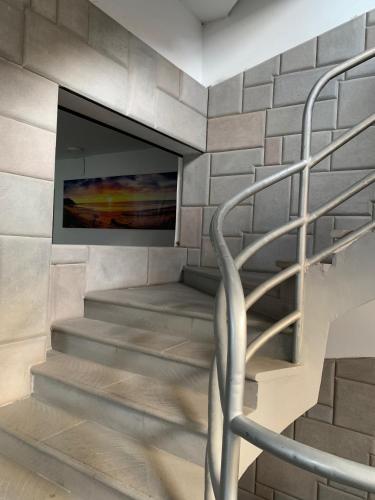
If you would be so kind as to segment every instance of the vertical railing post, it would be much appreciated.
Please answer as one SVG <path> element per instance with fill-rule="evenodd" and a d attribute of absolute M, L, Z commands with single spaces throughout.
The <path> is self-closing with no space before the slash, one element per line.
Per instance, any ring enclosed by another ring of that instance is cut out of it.
<path fill-rule="evenodd" d="M 307 229 L 308 225 L 307 220 L 308 215 L 309 197 L 310 166 L 309 161 L 311 157 L 311 140 L 312 118 L 313 107 L 315 100 L 315 95 L 313 91 L 309 96 L 304 111 L 302 129 L 302 142 L 301 159 L 308 161 L 300 175 L 299 198 L 299 216 L 305 220 L 298 231 L 298 242 L 297 259 L 301 267 L 296 279 L 296 309 L 301 313 L 301 317 L 297 322 L 295 326 L 293 353 L 293 363 L 300 363 L 303 335 L 303 308 L 304 294 L 305 266 L 307 255 Z"/>

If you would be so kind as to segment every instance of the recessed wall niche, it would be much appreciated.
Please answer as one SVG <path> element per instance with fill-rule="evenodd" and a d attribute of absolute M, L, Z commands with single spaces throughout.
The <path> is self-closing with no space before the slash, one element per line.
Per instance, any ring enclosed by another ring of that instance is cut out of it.
<path fill-rule="evenodd" d="M 168 137 L 150 130 L 151 138 L 157 140 L 162 146 L 147 140 L 148 128 L 126 118 L 121 124 L 121 116 L 82 98 L 63 92 L 58 112 L 55 181 L 53 244 L 163 246 L 174 246 L 179 240 L 179 214 L 182 154 L 192 152 L 190 147 L 175 142 Z M 98 120 L 97 116 L 109 118 L 140 134 L 141 138 L 128 133 L 111 124 Z M 69 103 L 80 103 L 84 111 L 95 111 L 92 116 L 64 106 L 67 99 Z M 173 150 L 166 148 L 171 145 Z"/>

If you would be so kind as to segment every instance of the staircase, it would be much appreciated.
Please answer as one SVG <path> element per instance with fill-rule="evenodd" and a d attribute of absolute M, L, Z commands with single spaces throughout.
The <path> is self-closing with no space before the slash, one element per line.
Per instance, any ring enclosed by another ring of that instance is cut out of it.
<path fill-rule="evenodd" d="M 306 141 L 303 161 L 251 186 L 221 206 L 213 219 L 211 234 L 221 270 L 184 268 L 182 282 L 155 286 L 92 292 L 85 296 L 85 317 L 56 322 L 52 328 L 52 349 L 45 363 L 32 367 L 33 392 L 30 398 L 0 408 L 0 479 L 0 487 L 13 488 L 7 500 L 56 498 L 90 500 L 162 500 L 237 499 L 237 479 L 264 449 L 300 466 L 352 486 L 375 491 L 375 476 L 366 467 L 313 450 L 278 434 L 317 402 L 329 324 L 345 312 L 375 298 L 374 280 L 375 268 L 375 220 L 354 232 L 337 235 L 335 243 L 320 254 L 306 258 L 306 226 L 374 181 L 372 174 L 312 213 L 308 213 L 308 169 L 375 122 L 372 115 L 312 158 Z M 302 176 L 300 217 L 263 237 L 233 260 L 222 234 L 224 216 L 240 201 L 297 172 Z M 245 261 L 266 244 L 293 230 L 299 231 L 299 250 L 297 263 L 279 263 L 281 271 L 275 274 L 238 271 Z M 320 89 L 329 79 L 375 55 L 373 49 L 329 71 L 315 87 L 308 101 L 305 122 L 308 138 L 313 103 Z"/>
<path fill-rule="evenodd" d="M 195 289 L 182 282 L 150 287 L 95 292 L 88 294 L 85 300 L 85 317 L 58 322 L 52 328 L 52 350 L 44 364 L 33 367 L 33 394 L 31 398 L 0 408 L 0 439 L 2 454 L 72 492 L 72 498 L 93 499 L 147 499 L 198 499 L 204 497 L 204 467 L 207 436 L 208 378 L 214 349 L 213 336 L 213 297 L 199 290 L 199 281 Z M 246 410 L 249 414 L 260 410 L 277 386 L 285 395 L 298 381 L 301 368 L 290 363 L 292 332 L 286 331 L 263 349 L 246 371 Z M 254 315 L 248 321 L 250 342 L 271 324 L 266 316 Z M 193 269 L 186 268 L 183 276 L 189 276 Z M 286 416 L 285 425 L 296 416 Z"/>

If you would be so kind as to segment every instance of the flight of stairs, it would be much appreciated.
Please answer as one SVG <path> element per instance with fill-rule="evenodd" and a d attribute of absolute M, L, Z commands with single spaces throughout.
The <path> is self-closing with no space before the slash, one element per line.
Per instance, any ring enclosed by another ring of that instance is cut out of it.
<path fill-rule="evenodd" d="M 200 290 L 215 293 L 215 287 L 207 288 L 207 273 L 212 283 L 219 278 L 212 271 L 185 269 L 185 283 L 174 283 L 156 286 L 88 293 L 85 299 L 85 317 L 57 322 L 52 329 L 52 350 L 43 364 L 33 367 L 33 395 L 28 399 L 0 408 L 0 454 L 66 489 L 52 498 L 97 499 L 151 499 L 198 500 L 204 497 L 204 460 L 207 431 L 207 396 L 209 367 L 213 351 L 213 296 Z M 283 386 L 285 381 L 296 380 L 299 368 L 290 363 L 292 344 L 291 332 L 286 331 L 267 344 L 247 369 L 245 412 L 254 412 L 258 405 L 258 397 L 276 382 Z M 249 340 L 254 338 L 270 324 L 265 315 L 252 315 L 249 319 Z"/>

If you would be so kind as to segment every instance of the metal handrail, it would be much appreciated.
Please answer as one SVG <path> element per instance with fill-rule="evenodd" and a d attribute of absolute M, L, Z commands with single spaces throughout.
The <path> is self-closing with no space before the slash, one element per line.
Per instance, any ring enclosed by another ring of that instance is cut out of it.
<path fill-rule="evenodd" d="M 295 324 L 293 362 L 299 363 L 303 337 L 303 307 L 304 279 L 307 268 L 327 256 L 338 252 L 369 231 L 375 229 L 375 220 L 365 225 L 313 257 L 307 259 L 307 226 L 375 181 L 375 174 L 371 174 L 341 193 L 313 212 L 309 213 L 308 204 L 310 170 L 318 163 L 375 123 L 375 113 L 348 131 L 313 156 L 311 154 L 311 138 L 313 106 L 321 90 L 330 80 L 375 56 L 375 47 L 333 68 L 320 78 L 311 91 L 304 108 L 302 138 L 302 160 L 248 187 L 221 205 L 215 213 L 210 226 L 210 235 L 222 276 L 215 303 L 214 325 L 216 345 L 216 351 L 210 374 L 209 399 L 209 434 L 206 457 L 206 500 L 237 500 L 240 442 L 242 438 L 300 467 L 349 485 L 375 492 L 375 473 L 374 469 L 318 451 L 279 435 L 247 419 L 243 413 L 246 363 L 267 341 L 291 325 Z M 247 198 L 297 173 L 300 173 L 299 215 L 296 219 L 270 232 L 245 249 L 233 260 L 223 234 L 224 219 L 233 208 Z M 298 256 L 297 263 L 278 273 L 258 287 L 245 298 L 239 272 L 245 262 L 266 245 L 294 229 L 298 230 Z M 292 276 L 296 276 L 296 309 L 264 332 L 247 347 L 247 310 L 268 291 Z"/>

